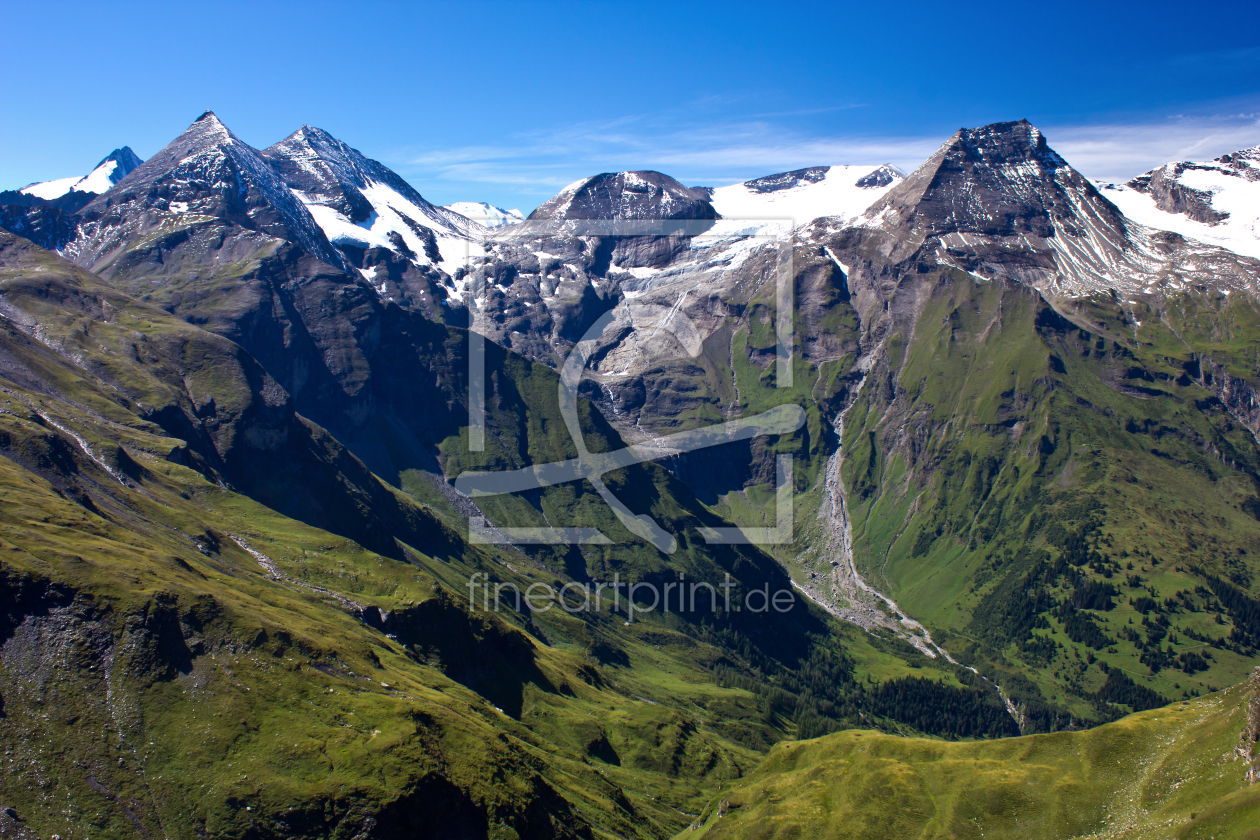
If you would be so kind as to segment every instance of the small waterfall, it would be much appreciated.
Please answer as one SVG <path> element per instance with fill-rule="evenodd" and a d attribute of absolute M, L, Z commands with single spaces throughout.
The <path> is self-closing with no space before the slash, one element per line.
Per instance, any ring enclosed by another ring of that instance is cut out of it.
<path fill-rule="evenodd" d="M 823 497 L 819 515 L 824 530 L 818 556 L 830 564 L 829 577 L 823 586 L 796 584 L 796 588 L 836 617 L 857 625 L 870 633 L 882 628 L 911 644 L 929 658 L 941 657 L 950 664 L 961 665 L 947 651 L 933 640 L 928 630 L 906 614 L 892 598 L 869 585 L 857 570 L 853 554 L 852 526 L 846 491 L 842 478 L 844 456 L 842 443 L 845 417 L 855 403 L 860 384 L 833 424 L 838 447 L 826 466 Z M 964 666 L 994 688 L 1022 734 L 1027 724 L 1023 709 L 1016 705 L 999 686 L 970 666 Z"/>

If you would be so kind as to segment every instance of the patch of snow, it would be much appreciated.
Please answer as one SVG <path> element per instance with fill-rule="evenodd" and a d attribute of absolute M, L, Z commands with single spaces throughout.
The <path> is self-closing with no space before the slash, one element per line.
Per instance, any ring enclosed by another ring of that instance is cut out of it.
<path fill-rule="evenodd" d="M 361 190 L 375 210 L 364 222 L 355 223 L 335 208 L 310 202 L 309 197 L 298 191 L 292 191 L 306 206 L 333 246 L 348 246 L 365 249 L 375 247 L 397 250 L 390 238 L 391 233 L 397 234 L 414 254 L 413 260 L 420 265 L 432 264 L 426 253 L 425 240 L 407 220 L 434 232 L 440 258 L 435 264 L 450 275 L 472 257 L 485 255 L 484 248 L 453 226 L 444 225 L 387 185 L 372 183 Z"/>
<path fill-rule="evenodd" d="M 710 201 L 734 233 L 740 220 L 754 220 L 759 226 L 768 228 L 776 223 L 793 229 L 820 217 L 837 216 L 847 221 L 856 218 L 905 177 L 896 175 L 887 186 L 871 187 L 858 187 L 857 182 L 881 167 L 877 166 L 843 165 L 829 167 L 824 177 L 817 181 L 801 183 L 792 187 L 761 193 L 743 183 L 717 188 Z"/>
<path fill-rule="evenodd" d="M 436 235 L 440 258 L 436 266 L 449 275 L 453 275 L 456 270 L 469 264 L 474 258 L 484 256 L 486 252 L 483 246 L 467 238 L 447 235 Z"/>
<path fill-rule="evenodd" d="M 423 240 L 404 219 L 404 217 L 435 232 L 440 258 L 437 265 L 449 274 L 467 262 L 469 256 L 484 256 L 484 248 L 470 240 L 465 232 L 450 224 L 444 224 L 447 220 L 433 219 L 430 215 L 390 187 L 383 184 L 373 183 L 360 190 L 376 210 L 377 220 L 372 226 L 372 231 L 387 239 L 389 232 L 396 232 L 416 255 L 418 260 L 426 260 Z"/>
<path fill-rule="evenodd" d="M 71 191 L 76 184 L 83 180 L 79 175 L 71 177 L 36 183 L 20 189 L 19 193 L 35 196 L 42 199 L 51 200 L 62 196 Z"/>
<path fill-rule="evenodd" d="M 365 249 L 374 247 L 393 248 L 387 237 L 388 230 L 377 232 L 372 224 L 378 219 L 377 213 L 361 224 L 356 224 L 334 208 L 311 203 L 307 208 L 330 242 L 335 246 L 348 246 Z M 419 253 L 423 253 L 422 245 Z"/>
<path fill-rule="evenodd" d="M 660 273 L 662 269 L 647 267 L 617 267 L 617 271 L 623 271 L 628 273 L 637 279 L 648 279 Z"/>
<path fill-rule="evenodd" d="M 794 218 L 756 217 L 745 216 L 737 218 L 726 217 L 717 221 L 713 225 L 704 235 L 692 238 L 692 247 L 708 247 L 744 237 L 767 237 L 780 238 L 787 235 L 796 226 L 803 223 Z"/>
<path fill-rule="evenodd" d="M 103 194 L 113 187 L 115 180 L 112 176 L 118 166 L 117 161 L 107 160 L 100 165 L 87 176 L 83 178 L 72 187 L 72 191 L 89 192 Z"/>
<path fill-rule="evenodd" d="M 1157 207 L 1152 197 L 1127 186 L 1107 183 L 1096 183 L 1102 194 L 1119 208 L 1124 215 L 1145 226 L 1161 230 L 1171 231 L 1202 242 L 1231 250 L 1239 254 L 1260 258 L 1260 183 L 1237 179 L 1236 183 L 1226 186 L 1218 185 L 1218 191 L 1213 194 L 1212 207 L 1217 210 L 1230 213 L 1230 217 L 1217 225 L 1208 225 L 1180 214 L 1170 213 Z"/>
<path fill-rule="evenodd" d="M 1227 219 L 1213 224 L 1197 221 L 1179 213 L 1171 213 L 1157 207 L 1154 197 L 1126 185 L 1095 182 L 1101 192 L 1127 216 L 1148 227 L 1170 231 L 1247 256 L 1260 257 L 1260 147 L 1240 151 L 1213 161 L 1171 163 L 1152 171 L 1183 186 L 1207 195 L 1212 210 L 1229 215 Z"/>
<path fill-rule="evenodd" d="M 841 262 L 834 254 L 829 247 L 824 246 L 824 250 L 827 255 L 837 267 L 839 267 L 847 279 L 850 277 L 850 270 L 849 266 Z"/>

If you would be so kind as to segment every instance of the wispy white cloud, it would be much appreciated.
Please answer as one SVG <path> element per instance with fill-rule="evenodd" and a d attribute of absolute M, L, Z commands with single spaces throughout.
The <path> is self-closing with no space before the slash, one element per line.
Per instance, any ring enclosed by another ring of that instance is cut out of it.
<path fill-rule="evenodd" d="M 777 172 L 814 165 L 892 163 L 908 171 L 914 169 L 946 140 L 948 135 L 820 136 L 787 129 L 771 117 L 681 125 L 674 116 L 627 115 L 616 119 L 573 123 L 509 135 L 504 142 L 396 154 L 389 162 L 422 188 L 466 189 L 469 199 L 503 191 L 522 203 L 532 197 L 539 202 L 575 180 L 598 172 L 628 169 L 660 169 L 689 184 L 722 185 Z M 1205 159 L 1260 143 L 1260 112 L 1201 116 L 1174 115 L 1157 121 L 1084 125 L 1041 125 L 1051 145 L 1086 176 L 1121 182 L 1172 160 Z"/>
<path fill-rule="evenodd" d="M 767 118 L 679 127 L 662 125 L 658 120 L 634 116 L 602 122 L 569 124 L 544 131 L 516 133 L 500 144 L 466 146 L 397 155 L 390 163 L 419 183 L 441 181 L 512 185 L 518 189 L 535 187 L 543 198 L 576 179 L 599 172 L 626 169 L 660 169 L 690 184 L 719 185 L 800 167 L 844 163 L 893 164 L 913 168 L 942 143 L 944 137 L 817 137 L 786 130 Z"/>
<path fill-rule="evenodd" d="M 1077 169 L 1091 177 L 1109 181 L 1124 181 L 1171 161 L 1212 159 L 1226 153 L 1260 144 L 1260 112 L 1199 116 L 1175 115 L 1159 122 L 1050 127 L 1044 129 L 1050 144 Z"/>

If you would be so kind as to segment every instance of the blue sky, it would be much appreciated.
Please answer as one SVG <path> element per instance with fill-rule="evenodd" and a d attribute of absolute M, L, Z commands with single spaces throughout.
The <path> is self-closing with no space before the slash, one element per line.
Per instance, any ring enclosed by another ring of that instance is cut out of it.
<path fill-rule="evenodd" d="M 313 2 L 115 3 L 0 0 L 0 189 L 86 172 L 111 149 L 125 144 L 148 158 L 209 107 L 245 142 L 263 148 L 309 122 L 397 170 L 432 201 L 483 200 L 528 211 L 571 181 L 602 171 L 657 168 L 691 184 L 718 185 L 806 165 L 892 162 L 910 170 L 959 127 L 1028 117 L 1075 166 L 1094 178 L 1123 179 L 1172 159 L 1207 158 L 1260 142 L 1260 19 L 1253 3 L 821 3 Z"/>

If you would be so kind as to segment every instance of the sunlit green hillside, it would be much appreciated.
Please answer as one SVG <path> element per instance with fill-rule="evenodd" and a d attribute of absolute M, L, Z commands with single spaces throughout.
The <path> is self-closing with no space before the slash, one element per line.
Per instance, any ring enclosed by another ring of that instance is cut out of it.
<path fill-rule="evenodd" d="M 1207 838 L 1235 840 L 1260 837 L 1260 787 L 1244 782 L 1244 764 L 1235 757 L 1250 690 L 1246 683 L 1205 697 L 1135 714 L 1090 730 L 965 743 L 904 738 L 863 731 L 842 732 L 810 741 L 778 744 L 755 773 L 712 802 L 694 828 L 678 834 L 678 840 L 732 838 L 836 840 L 910 840 L 914 838 L 978 838 L 1020 840 Z"/>

